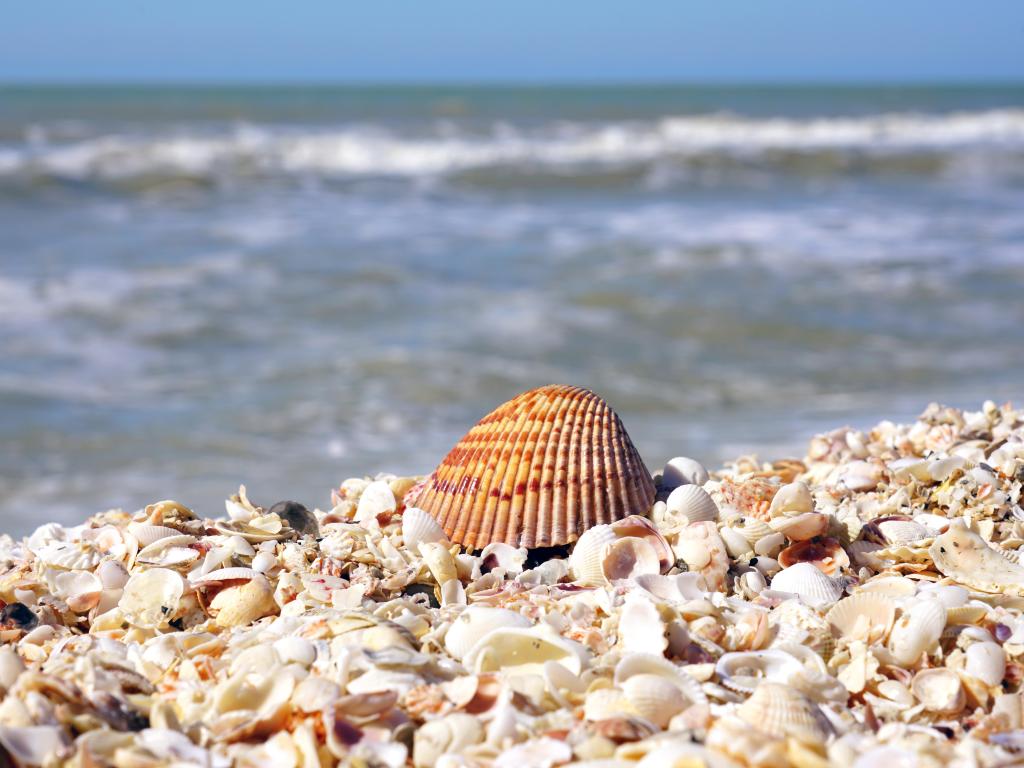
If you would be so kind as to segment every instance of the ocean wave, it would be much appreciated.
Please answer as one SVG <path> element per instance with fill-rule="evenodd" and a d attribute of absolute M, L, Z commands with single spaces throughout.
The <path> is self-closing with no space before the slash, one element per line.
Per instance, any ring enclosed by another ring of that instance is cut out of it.
<path fill-rule="evenodd" d="M 447 122 L 413 136 L 380 126 L 366 125 L 335 128 L 240 126 L 219 130 L 195 127 L 155 134 L 109 133 L 73 141 L 55 141 L 39 126 L 23 144 L 0 145 L 0 179 L 25 176 L 115 181 L 150 176 L 216 177 L 226 175 L 319 175 L 341 177 L 418 177 L 441 176 L 504 168 L 517 173 L 573 174 L 591 169 L 620 169 L 667 160 L 683 163 L 743 162 L 778 163 L 781 159 L 815 157 L 888 159 L 910 156 L 956 155 L 965 152 L 1024 154 L 1024 109 L 1003 109 L 938 115 L 893 113 L 858 117 L 799 119 L 757 119 L 719 114 L 669 117 L 658 120 L 597 123 L 552 123 L 533 130 L 501 123 L 484 132 L 473 132 Z"/>

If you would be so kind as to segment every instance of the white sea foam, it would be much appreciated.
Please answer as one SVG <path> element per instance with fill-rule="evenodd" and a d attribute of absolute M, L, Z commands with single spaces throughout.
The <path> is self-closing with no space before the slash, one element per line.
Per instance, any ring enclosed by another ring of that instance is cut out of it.
<path fill-rule="evenodd" d="M 310 174 L 345 176 L 433 176 L 504 166 L 557 171 L 583 165 L 618 166 L 674 158 L 683 161 L 721 154 L 734 159 L 757 158 L 769 153 L 849 152 L 883 156 L 909 152 L 954 152 L 964 150 L 1024 151 L 1024 110 L 1004 109 L 943 114 L 883 114 L 859 117 L 799 119 L 757 119 L 718 114 L 610 123 L 560 123 L 529 131 L 501 123 L 485 134 L 463 132 L 439 125 L 422 135 L 403 135 L 375 126 L 349 126 L 337 129 L 241 127 L 218 133 L 206 129 L 156 135 L 106 134 L 83 140 L 58 143 L 36 140 L 0 150 L 0 177 L 15 174 L 40 174 L 76 178 L 118 179 L 153 174 L 204 176 L 228 173 Z"/>

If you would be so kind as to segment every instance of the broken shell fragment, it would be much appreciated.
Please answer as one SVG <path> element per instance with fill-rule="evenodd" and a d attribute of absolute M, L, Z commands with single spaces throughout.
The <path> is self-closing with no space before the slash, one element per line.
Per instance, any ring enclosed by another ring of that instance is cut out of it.
<path fill-rule="evenodd" d="M 825 617 L 836 637 L 873 642 L 884 639 L 889 632 L 895 618 L 896 604 L 893 600 L 877 592 L 861 592 L 840 600 L 826 613 Z"/>
<path fill-rule="evenodd" d="M 920 658 L 921 654 L 927 651 L 937 644 L 946 625 L 946 608 L 937 600 L 923 600 L 913 603 L 894 624 L 888 640 L 888 647 L 895 661 L 902 666 L 910 666 Z"/>
<path fill-rule="evenodd" d="M 174 618 L 186 586 L 181 576 L 175 572 L 164 568 L 156 568 L 133 574 L 126 584 L 118 605 L 127 620 L 131 623 L 144 628 L 157 628 L 165 625 Z"/>
<path fill-rule="evenodd" d="M 553 385 L 527 391 L 489 413 L 463 437 L 434 472 L 414 503 L 438 520 L 452 541 L 476 550 L 496 541 L 529 548 L 565 545 L 577 539 L 585 530 L 633 514 L 647 514 L 656 496 L 653 481 L 615 412 L 599 397 L 583 388 Z"/>
<path fill-rule="evenodd" d="M 493 630 L 503 628 L 523 628 L 531 626 L 530 620 L 520 614 L 510 610 L 482 605 L 470 605 L 455 618 L 445 634 L 444 643 L 446 649 L 455 659 L 462 660 L 480 640 Z"/>
<path fill-rule="evenodd" d="M 962 710 L 966 702 L 966 696 L 959 677 L 954 670 L 943 668 L 934 668 L 920 671 L 914 676 L 911 688 L 913 694 L 922 705 L 930 711 L 945 714 L 954 714 Z"/>
<path fill-rule="evenodd" d="M 937 569 L 944 575 L 965 586 L 985 592 L 1006 592 L 1016 595 L 1024 595 L 1024 567 L 1011 562 L 987 544 L 981 536 L 960 526 L 950 526 L 946 533 L 936 537 L 928 552 Z"/>
<path fill-rule="evenodd" d="M 544 623 L 531 628 L 504 627 L 492 631 L 474 645 L 463 660 L 464 665 L 480 673 L 500 671 L 507 675 L 543 674 L 544 663 L 555 662 L 565 667 L 573 674 L 579 675 L 587 655 L 585 649 L 577 643 L 562 637 Z"/>
<path fill-rule="evenodd" d="M 850 565 L 849 557 L 837 539 L 822 537 L 804 541 L 799 541 L 791 545 L 779 553 L 778 559 L 783 568 L 788 568 L 799 562 L 811 563 L 827 575 L 835 575 Z"/>

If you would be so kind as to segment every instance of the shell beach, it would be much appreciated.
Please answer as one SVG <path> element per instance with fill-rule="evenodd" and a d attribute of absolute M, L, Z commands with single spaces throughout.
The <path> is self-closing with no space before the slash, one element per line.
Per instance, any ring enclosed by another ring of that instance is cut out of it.
<path fill-rule="evenodd" d="M 571 504 L 516 499 L 518 485 L 544 487 L 544 462 L 521 460 L 502 525 L 473 527 L 475 511 L 445 516 L 457 500 L 438 497 L 468 485 L 443 481 L 444 463 L 431 476 L 350 478 L 333 491 L 323 509 L 248 497 L 243 487 L 218 510 L 190 509 L 184 501 L 156 501 L 140 511 L 104 511 L 73 527 L 45 524 L 22 541 L 0 538 L 0 747 L 7 763 L 30 766 L 430 766 L 643 768 L 1005 766 L 1024 763 L 1021 686 L 1024 682 L 1024 413 L 988 401 L 977 412 L 930 405 L 913 424 L 881 423 L 866 432 L 843 427 L 814 437 L 801 459 L 741 457 L 715 470 L 683 456 L 648 474 L 613 411 L 604 420 L 608 442 L 591 428 L 592 455 L 629 460 L 579 462 L 578 487 L 592 487 L 592 520 L 579 523 Z M 537 456 L 547 420 L 515 417 L 538 427 L 517 442 Z"/>

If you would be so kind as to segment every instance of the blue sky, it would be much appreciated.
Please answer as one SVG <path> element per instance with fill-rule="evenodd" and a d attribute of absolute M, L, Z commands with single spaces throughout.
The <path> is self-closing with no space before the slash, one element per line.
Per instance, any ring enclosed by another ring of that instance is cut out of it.
<path fill-rule="evenodd" d="M 677 0 L 618 2 L 563 0 L 517 0 L 502 3 L 462 0 L 264 2 L 260 0 L 180 0 L 168 2 L 56 0 L 6 3 L 0 25 L 0 80 L 327 81 L 600 81 L 605 80 L 802 81 L 1024 80 L 1024 0 L 724 0 L 694 3 Z"/>

